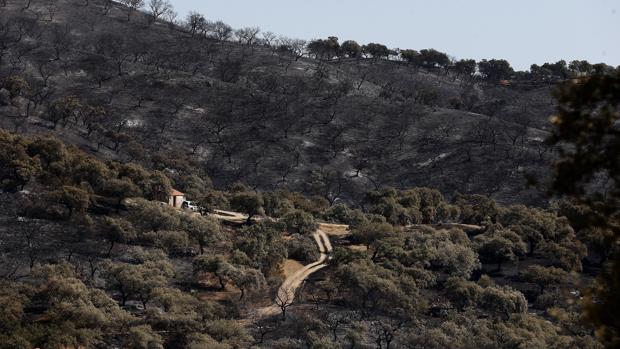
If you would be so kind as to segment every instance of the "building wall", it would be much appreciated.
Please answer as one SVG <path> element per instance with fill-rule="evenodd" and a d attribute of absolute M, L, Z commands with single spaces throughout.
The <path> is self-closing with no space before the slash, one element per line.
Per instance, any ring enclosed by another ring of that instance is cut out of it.
<path fill-rule="evenodd" d="M 177 208 L 181 208 L 182 205 L 184 201 L 186 201 L 184 196 L 170 196 L 169 199 L 169 205 L 174 207 Z"/>

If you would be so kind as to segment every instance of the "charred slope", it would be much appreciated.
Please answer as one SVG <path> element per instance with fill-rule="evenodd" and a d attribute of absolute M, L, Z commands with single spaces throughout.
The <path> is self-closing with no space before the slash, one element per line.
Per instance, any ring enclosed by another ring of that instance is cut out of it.
<path fill-rule="evenodd" d="M 300 57 L 271 45 L 228 40 L 198 38 L 176 26 L 161 22 L 150 23 L 145 14 L 137 12 L 128 18 L 126 8 L 108 1 L 58 0 L 53 10 L 47 2 L 33 1 L 27 9 L 21 0 L 9 0 L 0 20 L 1 59 L 0 80 L 5 90 L 0 105 L 1 127 L 27 133 L 51 132 L 101 157 L 137 161 L 150 167 L 180 171 L 198 170 L 221 186 L 240 181 L 263 190 L 286 186 L 335 201 L 341 198 L 356 200 L 365 190 L 386 185 L 401 187 L 433 186 L 449 195 L 455 192 L 488 194 L 504 202 L 541 203 L 541 194 L 525 186 L 524 173 L 540 176 L 547 168 L 552 152 L 545 144 L 547 119 L 553 108 L 548 86 L 502 86 L 485 83 L 450 72 L 421 69 L 402 62 L 363 59 L 323 61 Z"/>

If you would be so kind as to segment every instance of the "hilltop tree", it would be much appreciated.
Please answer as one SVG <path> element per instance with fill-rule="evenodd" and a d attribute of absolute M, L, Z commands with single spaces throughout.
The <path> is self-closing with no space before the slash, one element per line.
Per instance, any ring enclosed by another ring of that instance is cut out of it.
<path fill-rule="evenodd" d="M 475 60 L 471 59 L 462 59 L 454 63 L 454 69 L 456 73 L 462 75 L 466 77 L 471 77 L 476 71 L 477 64 Z"/>
<path fill-rule="evenodd" d="M 584 60 L 578 61 L 580 60 L 574 60 L 569 63 L 568 68 L 574 76 L 578 77 L 576 76 L 588 75 L 592 73 L 593 68 L 592 66 L 588 61 Z"/>
<path fill-rule="evenodd" d="M 194 36 L 198 33 L 204 30 L 207 23 L 207 21 L 203 15 L 195 11 L 190 11 L 185 20 L 185 25 L 189 30 L 192 36 Z"/>
<path fill-rule="evenodd" d="M 306 50 L 306 46 L 307 42 L 305 40 L 297 39 L 293 39 L 284 37 L 280 37 L 278 40 L 279 45 L 277 49 L 281 52 L 285 52 L 289 53 L 293 55 L 296 61 L 297 61 L 304 56 Z"/>
<path fill-rule="evenodd" d="M 235 34 L 238 39 L 240 43 L 247 45 L 254 45 L 257 41 L 259 39 L 258 36 L 261 31 L 259 27 L 244 27 L 246 28 L 242 28 L 235 31 Z"/>
<path fill-rule="evenodd" d="M 348 41 L 343 42 L 341 46 L 342 51 L 347 57 L 352 58 L 359 58 L 361 55 L 362 51 L 362 47 L 355 41 L 351 40 L 346 40 Z"/>
<path fill-rule="evenodd" d="M 401 58 L 406 61 L 410 63 L 417 63 L 421 54 L 418 51 L 410 49 L 405 49 L 407 50 L 401 50 Z"/>
<path fill-rule="evenodd" d="M 369 55 L 373 58 L 377 59 L 388 58 L 390 54 L 391 51 L 385 45 L 376 43 L 370 43 L 368 44 L 363 46 L 362 48 L 362 52 L 367 55 Z"/>
<path fill-rule="evenodd" d="M 509 79 L 514 72 L 508 61 L 501 59 L 494 59 L 488 60 L 484 59 L 478 63 L 478 67 L 481 74 L 487 79 L 491 81 L 497 81 Z"/>
<path fill-rule="evenodd" d="M 145 0 L 121 0 L 120 2 L 127 7 L 127 21 L 130 21 L 132 14 L 144 6 L 145 2 Z"/>
<path fill-rule="evenodd" d="M 151 24 L 166 16 L 169 12 L 173 12 L 173 8 L 171 3 L 167 0 L 149 0 L 148 4 L 150 12 L 152 18 L 150 22 Z"/>
<path fill-rule="evenodd" d="M 436 68 L 438 67 L 443 68 L 447 67 L 450 63 L 450 59 L 445 53 L 438 51 L 434 49 L 424 49 L 419 51 L 420 55 L 417 57 L 418 63 L 422 66 L 426 68 Z"/>
<path fill-rule="evenodd" d="M 215 39 L 219 41 L 227 41 L 231 39 L 233 35 L 233 28 L 229 25 L 221 21 L 217 21 L 209 25 L 208 26 L 211 34 L 210 36 Z"/>
<path fill-rule="evenodd" d="M 307 45 L 307 49 L 310 54 L 315 56 L 316 59 L 325 59 L 330 60 L 336 56 L 340 56 L 340 52 L 341 48 L 337 37 L 332 36 L 325 39 L 320 39 L 312 41 Z"/>

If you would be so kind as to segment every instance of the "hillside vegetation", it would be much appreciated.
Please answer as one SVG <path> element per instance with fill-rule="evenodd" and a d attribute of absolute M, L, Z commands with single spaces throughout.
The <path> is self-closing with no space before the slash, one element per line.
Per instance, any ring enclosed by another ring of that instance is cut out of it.
<path fill-rule="evenodd" d="M 193 12 L 180 21 L 165 0 L 142 1 L 138 0 L 0 0 L 0 349 L 126 348 L 131 349 L 297 349 L 412 349 L 617 348 L 620 342 L 618 314 L 620 213 L 619 134 L 620 69 L 583 61 L 547 63 L 524 72 L 514 71 L 506 60 L 455 60 L 436 50 L 390 49 L 379 43 L 360 44 L 334 37 L 309 41 L 280 37 L 252 28 L 236 29 Z M 194 203 L 182 209 L 167 205 L 173 187 Z"/>
<path fill-rule="evenodd" d="M 450 62 L 445 54 L 431 50 L 392 52 L 379 45 L 356 46 L 351 40 L 339 44 L 336 38 L 311 42 L 282 38 L 251 28 L 236 31 L 222 23 L 208 23 L 196 13 L 183 28 L 134 10 L 110 1 L 52 0 L 6 1 L 1 22 L 2 86 L 5 90 L 0 108 L 3 127 L 26 133 L 52 132 L 98 157 L 136 161 L 150 168 L 183 171 L 190 165 L 222 187 L 241 181 L 253 187 L 270 190 L 284 186 L 311 195 L 320 195 L 332 202 L 342 199 L 356 204 L 366 190 L 388 185 L 397 187 L 426 186 L 437 188 L 450 197 L 456 193 L 483 193 L 507 203 L 521 202 L 545 204 L 541 192 L 526 185 L 525 174 L 541 179 L 553 156 L 553 149 L 545 143 L 554 106 L 549 89 L 553 80 L 572 74 L 564 64 L 555 76 L 547 65 L 536 75 L 515 74 L 505 61 L 480 62 L 480 76 L 473 61 Z"/>
<path fill-rule="evenodd" d="M 171 186 L 166 175 L 131 163 L 103 162 L 53 138 L 19 136 L 1 131 L 2 169 L 0 270 L 1 284 L 0 348 L 122 347 L 127 348 L 359 348 L 442 348 L 457 341 L 465 348 L 559 347 L 600 348 L 589 329 L 579 322 L 579 286 L 591 279 L 592 264 L 603 263 L 613 247 L 588 240 L 588 228 L 575 232 L 561 214 L 579 210 L 565 201 L 552 212 L 523 206 L 503 206 L 484 196 L 460 196 L 449 202 L 436 190 L 421 187 L 402 191 L 389 188 L 365 193 L 366 212 L 287 191 L 255 192 L 239 184 L 227 193 L 204 187 L 204 192 L 220 208 L 239 211 L 262 219 L 219 221 L 214 216 L 176 209 L 158 202 Z M 318 259 L 318 250 L 311 237 L 319 220 L 348 225 L 347 232 L 326 230 L 335 246 L 327 266 L 312 276 L 293 299 L 279 300 L 275 293 L 283 279 L 282 268 L 287 259 L 307 263 Z M 259 315 L 275 296 L 276 314 Z M 589 270 L 585 274 L 582 261 L 590 253 Z M 423 224 L 406 225 L 413 219 Z"/>

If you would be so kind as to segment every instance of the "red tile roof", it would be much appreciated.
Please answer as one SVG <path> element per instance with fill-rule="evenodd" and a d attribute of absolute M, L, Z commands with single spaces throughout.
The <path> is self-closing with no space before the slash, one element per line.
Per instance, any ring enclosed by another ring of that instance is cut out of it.
<path fill-rule="evenodd" d="M 184 196 L 185 194 L 175 189 L 171 189 L 170 191 L 170 195 L 173 196 Z"/>

